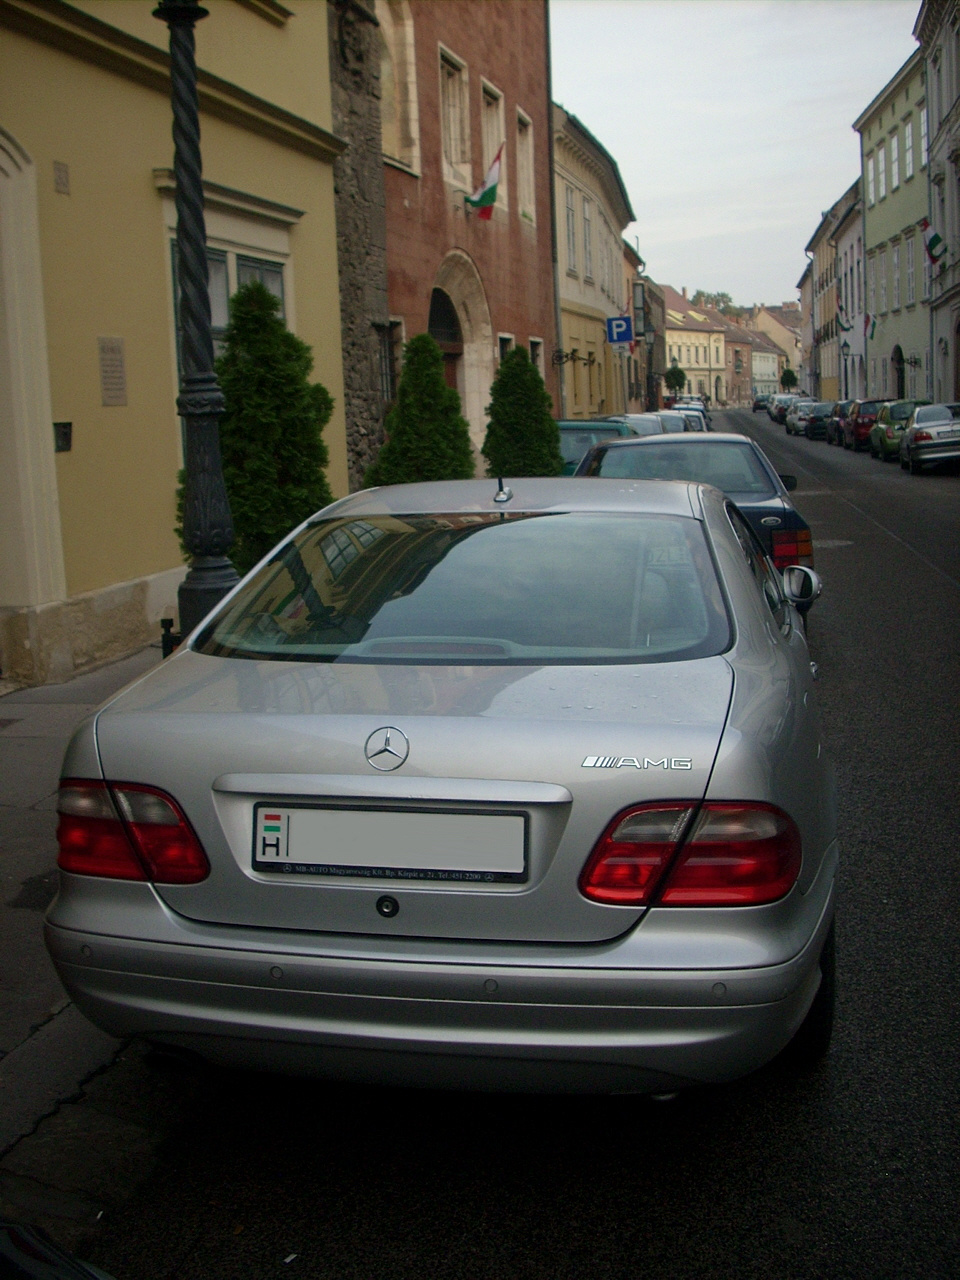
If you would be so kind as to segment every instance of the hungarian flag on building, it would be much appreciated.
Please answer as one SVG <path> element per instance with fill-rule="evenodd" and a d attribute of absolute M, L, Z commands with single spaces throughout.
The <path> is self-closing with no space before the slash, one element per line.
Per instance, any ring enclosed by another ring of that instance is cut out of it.
<path fill-rule="evenodd" d="M 840 330 L 847 332 L 852 329 L 852 323 L 848 320 L 844 306 L 842 301 L 838 297 L 837 308 L 837 323 Z"/>
<path fill-rule="evenodd" d="M 478 210 L 478 218 L 485 220 L 490 220 L 497 195 L 497 189 L 499 183 L 502 151 L 505 144 L 502 143 L 495 156 L 480 187 L 475 191 L 472 197 L 464 196 L 465 204 Z"/>
<path fill-rule="evenodd" d="M 869 339 L 873 339 L 876 329 L 876 316 L 869 313 L 865 313 L 864 324 L 864 334 Z"/>
<path fill-rule="evenodd" d="M 931 263 L 936 264 L 946 253 L 947 247 L 941 237 L 931 226 L 928 219 L 924 218 L 921 222 L 921 226 L 925 248 Z"/>

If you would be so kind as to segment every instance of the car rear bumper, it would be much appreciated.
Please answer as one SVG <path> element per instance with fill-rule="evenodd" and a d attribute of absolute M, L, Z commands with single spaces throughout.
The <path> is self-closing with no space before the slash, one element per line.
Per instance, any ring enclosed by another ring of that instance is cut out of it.
<path fill-rule="evenodd" d="M 909 454 L 915 462 L 922 465 L 956 460 L 960 458 L 960 439 L 947 442 L 930 444 L 926 445 L 922 443 L 918 444 L 914 441 Z"/>
<path fill-rule="evenodd" d="M 818 957 L 833 915 L 833 877 L 818 887 L 814 925 L 799 951 L 784 963 L 763 966 L 657 970 L 583 965 L 505 962 L 471 963 L 408 961 L 363 951 L 364 938 L 352 954 L 319 954 L 322 937 L 310 949 L 264 932 L 258 946 L 186 945 L 106 935 L 46 923 L 46 941 L 61 979 L 82 1012 L 108 1032 L 190 1049 L 224 1064 L 368 1082 L 441 1087 L 600 1092 L 656 1092 L 694 1083 L 716 1083 L 742 1076 L 773 1058 L 786 1045 L 805 1015 L 819 984 Z"/>

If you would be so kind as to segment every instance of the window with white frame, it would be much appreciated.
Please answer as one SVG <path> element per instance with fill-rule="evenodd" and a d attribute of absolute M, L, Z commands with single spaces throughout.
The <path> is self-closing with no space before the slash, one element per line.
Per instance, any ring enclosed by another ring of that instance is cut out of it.
<path fill-rule="evenodd" d="M 932 268 L 928 255 L 924 251 L 923 258 L 923 286 L 922 299 L 926 300 L 930 299 Z"/>
<path fill-rule="evenodd" d="M 502 93 L 486 80 L 481 82 L 481 109 L 482 163 L 485 176 L 505 140 L 504 109 L 504 102 Z M 506 163 L 502 161 L 497 189 L 496 204 L 501 207 L 507 207 L 507 184 L 508 176 Z"/>
<path fill-rule="evenodd" d="M 878 200 L 883 200 L 886 196 L 886 151 L 884 145 L 880 145 L 877 149 L 878 196 Z"/>
<path fill-rule="evenodd" d="M 899 134 L 895 131 L 890 137 L 890 159 L 891 181 L 891 190 L 895 190 L 899 187 L 900 181 L 899 152 Z"/>
<path fill-rule="evenodd" d="M 517 172 L 518 190 L 517 197 L 520 216 L 531 221 L 535 221 L 535 181 L 533 135 L 532 121 L 519 109 L 517 115 Z"/>
<path fill-rule="evenodd" d="M 869 392 L 874 395 L 878 394 L 879 390 L 877 383 L 877 360 L 875 356 L 871 360 L 871 364 L 870 385 Z"/>
<path fill-rule="evenodd" d="M 439 62 L 440 76 L 440 93 L 441 139 L 445 180 L 467 189 L 470 185 L 469 158 L 469 119 L 467 97 L 467 79 L 465 65 L 445 50 L 441 50 Z"/>
<path fill-rule="evenodd" d="M 867 189 L 867 198 L 868 206 L 873 206 L 875 203 L 875 158 L 872 154 L 867 158 L 866 165 Z"/>
<path fill-rule="evenodd" d="M 500 363 L 514 346 L 514 334 L 499 333 L 498 336 L 498 356 Z"/>
<path fill-rule="evenodd" d="M 872 317 L 876 312 L 876 257 L 869 257 L 867 266 L 868 288 L 868 310 Z"/>
<path fill-rule="evenodd" d="M 916 240 L 914 236 L 906 239 L 904 243 L 905 253 L 906 287 L 906 302 L 908 306 L 914 304 L 916 300 L 915 283 L 915 254 Z"/>
<path fill-rule="evenodd" d="M 543 340 L 539 338 L 529 337 L 529 353 L 531 362 L 542 378 L 544 374 L 543 357 Z"/>
<path fill-rule="evenodd" d="M 891 256 L 892 286 L 892 308 L 895 310 L 899 309 L 901 301 L 900 262 L 900 244 L 892 245 Z"/>
<path fill-rule="evenodd" d="M 886 250 L 882 249 L 878 255 L 879 295 L 879 310 L 881 314 L 887 312 L 887 277 Z"/>
<path fill-rule="evenodd" d="M 566 184 L 565 193 L 566 226 L 567 260 L 567 271 L 576 274 L 577 266 L 576 217 L 574 188 Z"/>
<path fill-rule="evenodd" d="M 881 362 L 881 381 L 880 394 L 886 397 L 888 388 L 888 357 L 882 357 Z"/>
<path fill-rule="evenodd" d="M 920 158 L 921 168 L 926 167 L 928 160 L 928 114 L 926 106 L 922 106 L 920 110 Z"/>
<path fill-rule="evenodd" d="M 858 238 L 857 243 L 855 269 L 856 267 L 856 295 L 857 311 L 859 315 L 863 310 L 862 269 L 862 255 L 861 240 Z"/>
<path fill-rule="evenodd" d="M 905 180 L 912 178 L 914 173 L 913 144 L 913 119 L 911 115 L 904 123 L 904 174 Z"/>
<path fill-rule="evenodd" d="M 582 200 L 583 254 L 583 274 L 586 279 L 593 279 L 593 237 L 591 207 L 591 202 L 585 195 Z"/>

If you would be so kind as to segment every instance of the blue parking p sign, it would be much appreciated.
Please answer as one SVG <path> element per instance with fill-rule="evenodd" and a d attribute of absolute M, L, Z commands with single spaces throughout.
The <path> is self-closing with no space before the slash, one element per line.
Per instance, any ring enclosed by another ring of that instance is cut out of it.
<path fill-rule="evenodd" d="M 606 318 L 607 342 L 612 345 L 621 344 L 630 344 L 633 340 L 633 325 L 632 318 L 628 316 L 619 316 Z"/>

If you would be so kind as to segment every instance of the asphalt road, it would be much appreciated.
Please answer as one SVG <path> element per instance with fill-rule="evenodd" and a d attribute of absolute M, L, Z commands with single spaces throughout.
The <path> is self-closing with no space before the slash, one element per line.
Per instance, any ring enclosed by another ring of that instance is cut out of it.
<path fill-rule="evenodd" d="M 757 438 L 779 468 L 799 476 L 796 504 L 812 524 L 824 593 L 810 617 L 810 644 L 820 668 L 825 737 L 837 760 L 841 801 L 842 874 L 838 931 L 839 1009 L 833 1049 L 823 1067 L 801 1076 L 776 1063 L 734 1086 L 686 1093 L 670 1104 L 634 1098 L 503 1097 L 347 1088 L 151 1063 L 133 1048 L 47 1125 L 14 1167 L 22 1178 L 39 1177 L 44 1161 L 73 1163 L 75 1181 L 102 1176 L 103 1215 L 85 1238 L 83 1252 L 119 1280 L 244 1280 L 297 1275 L 315 1280 L 560 1280 L 567 1277 L 740 1279 L 956 1277 L 960 1271 L 957 985 L 960 970 L 957 783 L 960 778 L 960 478 L 955 474 L 913 477 L 861 455 L 786 436 L 758 413 L 715 414 L 714 429 L 743 429 Z"/>

